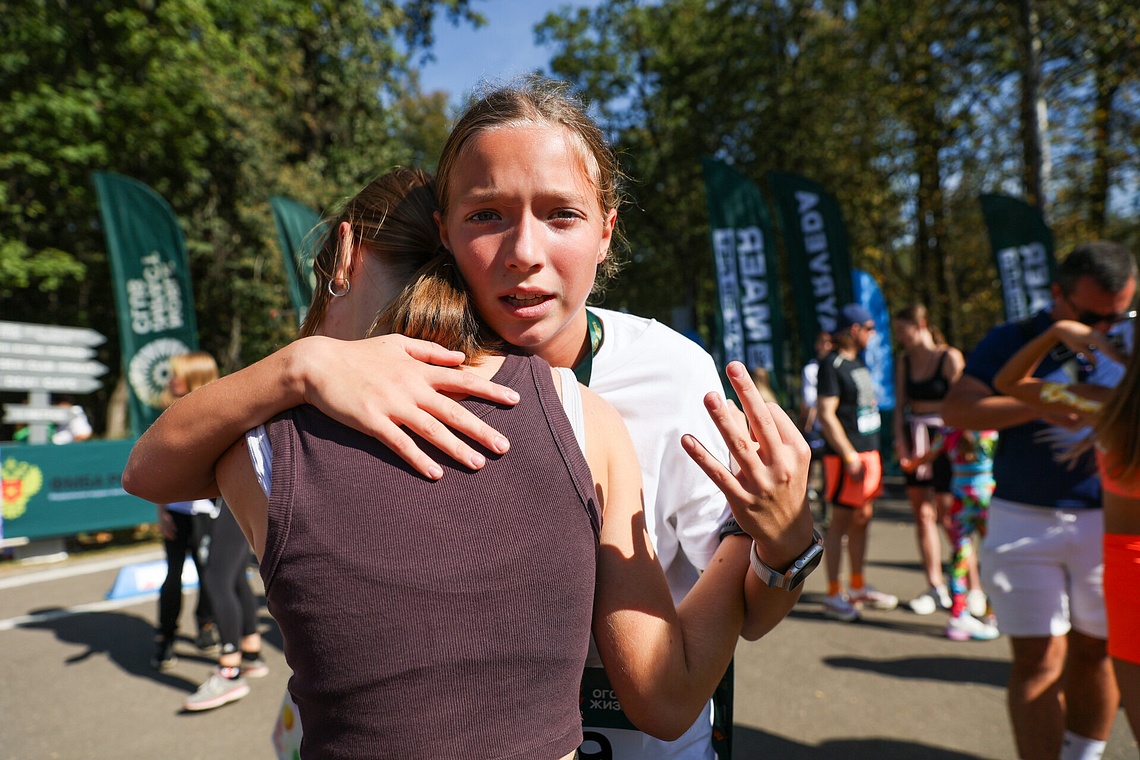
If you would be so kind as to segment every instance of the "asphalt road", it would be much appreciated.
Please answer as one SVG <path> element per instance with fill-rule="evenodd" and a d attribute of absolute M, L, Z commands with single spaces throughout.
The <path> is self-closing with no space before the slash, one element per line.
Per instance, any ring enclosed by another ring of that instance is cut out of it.
<path fill-rule="evenodd" d="M 153 596 L 106 602 L 120 565 L 160 557 L 158 547 L 150 546 L 89 558 L 75 558 L 43 567 L 0 563 L 0 758 L 80 760 L 275 758 L 270 736 L 288 677 L 279 634 L 270 616 L 261 610 L 270 675 L 252 682 L 252 694 L 239 702 L 206 713 L 182 713 L 180 701 L 211 673 L 211 660 L 198 654 L 190 640 L 180 641 L 178 666 L 161 674 L 149 668 L 156 603 Z M 942 636 L 943 616 L 920 617 L 904 610 L 868 613 L 862 623 L 846 624 L 824 619 L 820 605 L 825 586 L 822 569 L 808 580 L 803 600 L 781 626 L 757 643 L 741 642 L 736 655 L 735 759 L 820 760 L 825 758 L 934 760 L 1015 758 L 1004 702 L 1004 684 L 1008 676 L 1008 641 L 953 643 Z M 883 500 L 872 530 L 868 578 L 875 586 L 905 598 L 922 591 L 909 511 L 901 500 Z M 1104 759 L 1137 758 L 1138 749 L 1121 712 L 1114 727 Z M 183 633 L 193 632 L 190 602 L 184 612 Z"/>

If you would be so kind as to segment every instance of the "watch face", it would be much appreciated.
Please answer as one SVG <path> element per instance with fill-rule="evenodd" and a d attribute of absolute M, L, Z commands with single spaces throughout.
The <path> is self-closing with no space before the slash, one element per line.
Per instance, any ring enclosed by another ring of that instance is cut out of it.
<path fill-rule="evenodd" d="M 798 566 L 803 563 L 792 577 L 789 585 L 789 589 L 794 589 L 801 585 L 809 574 L 820 564 L 823 554 L 822 546 L 817 546 L 818 550 L 802 558 L 795 564 Z"/>

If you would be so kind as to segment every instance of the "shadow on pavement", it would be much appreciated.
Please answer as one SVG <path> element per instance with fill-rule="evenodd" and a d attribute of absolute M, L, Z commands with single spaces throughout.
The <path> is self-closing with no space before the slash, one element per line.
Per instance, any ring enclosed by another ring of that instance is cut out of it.
<path fill-rule="evenodd" d="M 941 624 L 945 617 L 917 616 L 900 604 L 897 610 L 883 612 L 879 611 L 870 611 L 857 621 L 838 624 L 862 627 L 872 627 L 939 639 L 944 639 Z M 823 611 L 824 593 L 805 592 L 788 616 L 805 621 L 815 621 L 833 624 L 837 624 L 835 620 L 826 616 Z M 931 625 L 934 620 L 940 621 L 940 625 Z"/>
<path fill-rule="evenodd" d="M 83 646 L 87 649 L 65 659 L 65 665 L 77 664 L 95 655 L 105 655 L 126 673 L 191 693 L 198 689 L 199 683 L 169 672 L 157 671 L 149 665 L 154 652 L 155 630 L 148 621 L 133 615 L 119 612 L 86 612 L 19 626 L 24 629 L 50 631 L 62 642 Z M 179 636 L 175 651 L 180 660 L 208 664 L 215 663 L 216 659 L 199 651 L 190 637 Z M 267 613 L 259 616 L 263 644 L 280 650 L 283 646 L 281 634 L 276 624 Z M 34 610 L 31 614 L 51 613 L 53 608 Z"/>
<path fill-rule="evenodd" d="M 850 760 L 985 760 L 984 757 L 920 743 L 886 738 L 840 739 L 827 741 L 817 746 L 803 745 L 783 737 L 768 734 L 753 728 L 736 726 L 733 733 L 733 757 L 739 760 L 747 760 L 753 758 L 779 758 L 783 760 L 831 760 L 835 758 Z"/>
<path fill-rule="evenodd" d="M 198 684 L 180 676 L 152 669 L 149 662 L 154 653 L 154 628 L 147 621 L 133 615 L 117 612 L 88 612 L 20 626 L 24 629 L 50 631 L 62 642 L 84 646 L 86 650 L 68 657 L 64 664 L 73 665 L 96 655 L 104 654 L 123 671 L 135 676 L 149 679 L 192 694 L 197 688 Z M 32 614 L 38 614 L 53 611 L 44 608 Z M 176 652 L 181 659 L 185 646 Z M 201 655 L 195 654 L 186 655 L 188 659 Z"/>
<path fill-rule="evenodd" d="M 876 660 L 854 657 L 829 657 L 823 659 L 824 664 L 836 668 L 871 672 L 896 678 L 934 680 L 955 683 L 970 683 L 1005 688 L 1009 680 L 1010 666 L 1009 661 L 988 659 L 940 657 L 916 657 L 888 660 Z"/>

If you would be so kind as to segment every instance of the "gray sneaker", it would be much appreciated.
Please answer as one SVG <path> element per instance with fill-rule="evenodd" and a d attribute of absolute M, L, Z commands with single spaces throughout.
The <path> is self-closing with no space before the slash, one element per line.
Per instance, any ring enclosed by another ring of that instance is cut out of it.
<path fill-rule="evenodd" d="M 251 660 L 243 659 L 240 668 L 242 677 L 249 678 L 258 678 L 265 677 L 269 671 L 267 664 L 260 656 Z"/>
<path fill-rule="evenodd" d="M 187 711 L 200 711 L 214 709 L 247 696 L 250 692 L 250 688 L 246 680 L 240 676 L 236 679 L 228 679 L 215 672 L 198 690 L 184 701 L 183 709 Z"/>
<path fill-rule="evenodd" d="M 220 650 L 221 644 L 219 632 L 215 623 L 205 623 L 200 628 L 195 642 L 200 651 L 206 654 L 216 655 Z"/>
<path fill-rule="evenodd" d="M 848 600 L 847 596 L 841 593 L 836 593 L 838 594 L 826 596 L 824 600 L 824 613 L 827 617 L 845 622 L 854 622 L 860 618 L 860 611 Z"/>

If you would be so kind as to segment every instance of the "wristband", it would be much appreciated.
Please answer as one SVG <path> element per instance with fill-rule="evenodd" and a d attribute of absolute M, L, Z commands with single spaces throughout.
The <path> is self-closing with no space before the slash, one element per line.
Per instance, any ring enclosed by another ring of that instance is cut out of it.
<path fill-rule="evenodd" d="M 799 587 L 807 576 L 817 567 L 821 560 L 824 548 L 824 540 L 817 530 L 813 530 L 813 538 L 810 547 L 785 571 L 779 572 L 771 568 L 762 561 L 758 555 L 756 542 L 753 541 L 750 552 L 750 560 L 751 568 L 763 583 L 770 588 L 776 588 L 791 591 Z"/>
<path fill-rule="evenodd" d="M 723 541 L 726 537 L 734 535 L 748 535 L 746 531 L 742 529 L 734 517 L 727 520 L 721 527 L 718 533 L 718 537 L 719 541 Z"/>
<path fill-rule="evenodd" d="M 859 457 L 858 453 L 852 453 L 854 454 L 846 455 L 843 458 L 845 463 L 853 463 L 859 461 L 860 457 Z"/>

